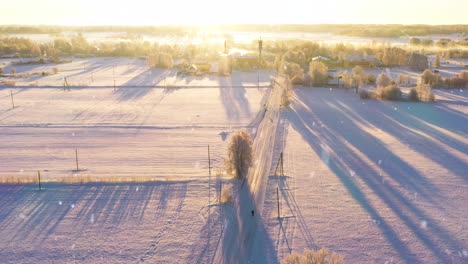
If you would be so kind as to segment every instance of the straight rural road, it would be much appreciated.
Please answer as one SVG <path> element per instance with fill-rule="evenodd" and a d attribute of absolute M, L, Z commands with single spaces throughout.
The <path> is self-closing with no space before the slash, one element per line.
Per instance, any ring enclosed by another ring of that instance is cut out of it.
<path fill-rule="evenodd" d="M 234 195 L 232 207 L 224 207 L 223 212 L 225 216 L 224 231 L 221 238 L 221 243 L 217 248 L 214 257 L 214 263 L 249 263 L 252 257 L 252 249 L 256 239 L 263 239 L 266 233 L 259 234 L 263 222 L 261 218 L 268 178 L 273 160 L 275 139 L 279 120 L 282 92 L 283 94 L 285 80 L 281 77 L 277 77 L 273 82 L 271 93 L 267 102 L 265 115 L 257 130 L 254 142 L 254 165 L 250 168 L 246 179 L 239 187 Z M 255 252 L 256 258 L 266 252 Z M 255 210 L 255 216 L 251 216 L 251 210 Z"/>

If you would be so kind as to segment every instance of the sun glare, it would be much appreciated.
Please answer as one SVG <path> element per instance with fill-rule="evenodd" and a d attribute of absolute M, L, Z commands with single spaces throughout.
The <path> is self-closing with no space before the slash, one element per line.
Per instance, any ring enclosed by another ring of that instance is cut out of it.
<path fill-rule="evenodd" d="M 340 24 L 348 23 L 371 24 L 462 24 L 467 22 L 465 10 L 468 10 L 468 2 L 460 0 L 446 0 L 442 6 L 435 1 L 413 1 L 395 0 L 390 3 L 386 1 L 362 0 L 348 1 L 344 0 L 316 1 L 308 1 L 292 0 L 282 3 L 261 0 L 257 1 L 238 0 L 233 2 L 208 0 L 190 1 L 181 0 L 177 1 L 147 1 L 143 0 L 125 1 L 120 0 L 112 1 L 94 1 L 90 0 L 74 1 L 47 0 L 41 1 L 20 0 L 15 1 L 0 0 L 3 12 L 0 18 L 0 24 L 40 24 L 73 25 L 149 25 L 172 24 L 193 24 L 202 25 L 225 24 Z"/>

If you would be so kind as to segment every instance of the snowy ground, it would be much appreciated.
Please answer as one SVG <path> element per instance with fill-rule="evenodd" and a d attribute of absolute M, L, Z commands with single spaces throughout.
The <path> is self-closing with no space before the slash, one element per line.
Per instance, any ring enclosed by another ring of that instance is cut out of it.
<path fill-rule="evenodd" d="M 65 176 L 94 177 L 104 176 L 121 177 L 131 177 L 190 178 L 207 174 L 200 164 L 206 160 L 206 148 L 209 143 L 212 149 L 215 168 L 222 167 L 227 136 L 233 131 L 243 129 L 255 129 L 266 88 L 257 88 L 257 73 L 245 73 L 235 72 L 233 76 L 228 77 L 208 76 L 187 82 L 187 86 L 164 88 L 118 86 L 114 87 L 82 87 L 64 91 L 62 88 L 32 87 L 0 89 L 0 126 L 2 138 L 9 138 L 1 143 L 1 152 L 0 163 L 9 165 L 0 167 L 0 177 L 15 177 L 30 176 L 37 171 L 42 171 L 44 178 Z M 95 74 L 96 82 L 100 83 L 109 76 L 100 67 Z M 268 72 L 263 72 L 259 74 L 262 85 L 269 85 L 270 76 Z M 75 171 L 75 147 L 79 153 L 80 172 Z M 148 77 L 144 73 L 146 79 L 141 84 L 155 84 L 158 77 Z M 13 95 L 15 107 L 12 110 L 11 91 Z M 145 69 L 145 65 L 140 65 L 135 72 Z M 51 80 L 51 85 L 61 85 Z M 179 78 L 180 83 L 188 80 Z M 162 70 L 149 70 L 156 73 Z M 79 75 L 83 70 L 78 68 Z"/>
<path fill-rule="evenodd" d="M 301 252 L 305 248 L 327 247 L 343 255 L 347 263 L 468 263 L 468 227 L 466 219 L 468 212 L 468 175 L 468 119 L 468 95 L 462 91 L 436 91 L 437 102 L 433 104 L 425 103 L 362 101 L 355 94 L 339 90 L 298 88 L 295 92 L 295 99 L 290 109 L 284 110 L 282 118 L 285 123 L 284 159 L 286 177 L 269 177 L 264 216 L 270 239 L 280 259 L 293 251 Z M 276 186 L 280 191 L 281 220 L 277 220 L 276 195 Z"/>
<path fill-rule="evenodd" d="M 0 258 L 2 263 L 136 263 L 140 262 L 151 263 L 209 263 L 210 250 L 215 246 L 220 233 L 220 221 L 214 222 L 219 216 L 211 208 L 211 218 L 213 223 L 208 222 L 208 181 L 177 181 L 171 182 L 137 183 L 115 184 L 111 183 L 70 185 L 66 184 L 46 184 L 43 191 L 37 191 L 36 185 L 0 185 L 0 205 L 2 209 L 0 213 Z"/>
<path fill-rule="evenodd" d="M 100 59 L 81 59 L 62 66 L 59 74 L 22 80 L 24 87 L 0 88 L 0 180 L 5 181 L 17 179 L 34 180 L 39 170 L 45 183 L 39 192 L 36 184 L 0 185 L 0 258 L 2 263 L 127 263 L 132 262 L 163 263 L 209 263 L 215 260 L 230 262 L 238 251 L 243 259 L 255 263 L 276 263 L 288 253 L 309 248 L 327 247 L 343 255 L 348 263 L 464 263 L 468 261 L 467 201 L 468 179 L 468 96 L 465 90 L 437 90 L 435 103 L 384 102 L 360 99 L 353 93 L 335 89 L 296 88 L 293 105 L 280 111 L 264 112 L 264 105 L 269 97 L 270 72 L 236 72 L 230 77 L 215 76 L 176 78 L 175 71 L 147 70 L 142 60 Z M 255 135 L 258 156 L 244 193 L 253 197 L 238 199 L 248 206 L 216 205 L 216 199 L 229 133 L 244 128 Z M 156 180 L 144 183 L 53 183 L 48 181 L 78 182 L 100 180 Z M 88 80 L 90 85 L 65 91 L 61 87 L 64 76 L 76 83 Z M 272 176 L 281 150 L 284 154 L 285 177 Z M 234 225 L 240 231 L 232 243 L 226 235 L 226 228 Z M 213 177 L 208 178 L 207 144 L 211 151 Z M 280 192 L 281 219 L 277 218 L 276 187 Z M 107 83 L 113 82 L 114 64 L 119 77 L 116 89 Z M 19 73 L 40 70 L 30 66 L 16 67 Z M 75 168 L 75 148 L 78 148 L 80 171 Z M 257 208 L 256 219 L 249 216 L 251 207 Z M 10 89 L 13 93 L 15 108 L 11 107 Z M 270 171 L 266 178 L 261 176 L 268 167 Z M 28 87 L 36 82 L 45 87 Z M 235 250 L 226 254 L 231 244 Z"/>
<path fill-rule="evenodd" d="M 264 70 L 259 73 L 255 71 L 234 71 L 230 77 L 220 77 L 215 75 L 195 76 L 191 76 L 181 77 L 177 76 L 178 69 L 151 69 L 147 67 L 145 59 L 133 58 L 98 58 L 63 58 L 70 63 L 56 64 L 22 65 L 13 65 L 13 61 L 19 61 L 19 59 L 11 60 L 5 59 L 0 61 L 5 73 L 9 73 L 12 68 L 16 68 L 17 78 L 0 78 L 0 80 L 12 80 L 16 82 L 16 86 L 63 86 L 65 78 L 70 86 L 90 87 L 101 86 L 113 87 L 115 82 L 115 86 L 198 86 L 205 87 L 210 86 L 214 87 L 231 85 L 234 86 L 244 86 L 257 85 L 264 86 L 270 84 L 270 77 L 271 71 Z M 58 68 L 58 73 L 53 75 L 53 68 Z M 51 74 L 43 77 L 42 72 Z"/>
<path fill-rule="evenodd" d="M 222 225 L 216 190 L 220 179 L 218 175 L 224 166 L 225 149 L 231 132 L 243 129 L 255 134 L 267 88 L 257 88 L 257 73 L 236 73 L 230 77 L 207 77 L 196 80 L 205 87 L 163 88 L 132 87 L 82 87 L 65 91 L 60 88 L 36 87 L 12 88 L 16 108 L 11 107 L 10 88 L 0 89 L 0 132 L 2 139 L 0 147 L 0 180 L 5 181 L 36 181 L 36 171 L 40 171 L 44 190 L 38 192 L 36 184 L 0 185 L 0 258 L 2 263 L 67 263 L 71 262 L 90 263 L 127 263 L 131 262 L 164 263 L 209 263 L 219 242 Z M 75 184 L 50 182 L 56 180 L 65 182 L 139 180 L 156 180 L 150 183 L 97 183 Z M 212 174 L 211 181 L 208 175 L 207 148 L 210 144 Z M 79 172 L 75 167 L 74 148 L 79 152 Z M 265 72 L 259 75 L 266 84 L 270 83 L 269 73 Z M 209 206 L 209 196 L 213 205 Z"/>

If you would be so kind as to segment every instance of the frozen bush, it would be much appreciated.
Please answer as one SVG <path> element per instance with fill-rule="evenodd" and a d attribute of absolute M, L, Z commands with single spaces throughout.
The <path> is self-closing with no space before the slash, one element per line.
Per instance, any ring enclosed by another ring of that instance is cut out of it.
<path fill-rule="evenodd" d="M 2 82 L 0 80 L 0 85 L 7 86 L 15 86 L 16 84 L 16 82 L 12 80 L 6 80 Z"/>
<path fill-rule="evenodd" d="M 452 77 L 450 78 L 446 78 L 445 81 L 446 86 L 447 86 L 450 88 L 463 88 L 467 86 L 468 81 L 462 78 L 456 77 Z"/>
<path fill-rule="evenodd" d="M 421 71 L 427 68 L 428 66 L 428 59 L 425 55 L 414 52 L 412 52 L 408 60 L 408 66 L 413 70 Z"/>
<path fill-rule="evenodd" d="M 281 264 L 343 264 L 345 259 L 341 256 L 333 252 L 330 254 L 327 248 L 323 248 L 317 251 L 307 249 L 306 248 L 302 254 L 297 253 L 293 253 L 285 257 L 281 262 Z"/>
<path fill-rule="evenodd" d="M 395 85 L 389 85 L 389 86 L 382 88 L 384 87 L 380 87 L 377 89 L 377 93 L 382 100 L 390 100 L 394 101 L 396 100 L 400 100 L 402 96 L 402 93 L 400 89 Z"/>
<path fill-rule="evenodd" d="M 425 69 L 421 76 L 421 82 L 424 84 L 428 84 L 432 86 L 436 86 L 440 84 L 441 80 L 441 78 L 439 74 L 432 73 L 429 69 Z"/>
<path fill-rule="evenodd" d="M 468 82 L 468 71 L 465 70 L 461 71 L 458 75 L 458 77 L 463 79 Z"/>
<path fill-rule="evenodd" d="M 380 73 L 376 81 L 378 87 L 386 87 L 390 85 L 393 80 L 392 80 L 390 76 L 385 73 Z"/>

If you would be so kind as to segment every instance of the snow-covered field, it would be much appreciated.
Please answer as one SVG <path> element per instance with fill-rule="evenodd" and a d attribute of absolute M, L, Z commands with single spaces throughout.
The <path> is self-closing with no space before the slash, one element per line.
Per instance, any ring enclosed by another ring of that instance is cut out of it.
<path fill-rule="evenodd" d="M 40 170 L 44 189 L 38 192 L 36 184 L 0 184 L 0 263 L 123 263 L 136 262 L 159 263 L 207 263 L 232 260 L 236 252 L 224 255 L 231 245 L 253 263 L 276 263 L 288 253 L 309 248 L 327 247 L 343 255 L 347 263 L 468 263 L 468 196 L 468 94 L 462 90 L 437 90 L 435 103 L 384 102 L 359 99 L 354 93 L 335 89 L 296 88 L 291 106 L 281 110 L 278 116 L 274 109 L 264 110 L 269 94 L 271 72 L 236 72 L 230 77 L 213 76 L 177 78 L 174 71 L 148 70 L 139 59 L 79 59 L 61 67 L 59 74 L 18 81 L 25 87 L 0 88 L 0 179 L 5 182 L 14 179 L 34 180 Z M 253 171 L 247 184 L 253 197 L 245 199 L 249 206 L 216 205 L 217 191 L 221 178 L 228 186 L 227 179 L 217 175 L 223 170 L 226 147 L 231 132 L 245 128 L 254 135 L 258 154 L 255 170 L 272 169 L 264 179 Z M 285 177 L 272 176 L 281 150 L 284 154 Z M 63 91 L 63 76 L 77 83 L 88 80 L 88 85 Z M 248 240 L 230 242 L 226 230 L 233 222 L 240 231 L 236 239 Z M 207 145 L 210 144 L 212 177 L 208 177 Z M 41 71 L 32 66 L 17 66 L 17 72 Z M 78 183 L 100 179 L 135 182 Z M 277 218 L 276 187 L 279 191 L 281 218 Z M 119 77 L 116 88 L 111 85 L 114 70 Z M 78 149 L 80 171 L 76 171 L 75 149 Z M 250 206 L 257 208 L 255 219 L 250 216 Z M 13 93 L 15 108 L 11 108 L 10 89 Z M 34 81 L 45 87 L 28 87 Z"/>
<path fill-rule="evenodd" d="M 271 177 L 268 185 L 264 216 L 271 241 L 280 259 L 292 251 L 301 251 L 305 248 L 327 247 L 343 255 L 347 263 L 468 263 L 468 225 L 466 219 L 468 212 L 468 119 L 468 95 L 462 91 L 436 91 L 437 102 L 433 104 L 421 103 L 364 101 L 349 92 L 326 89 L 308 89 L 300 88 L 295 91 L 295 99 L 290 109 L 284 110 L 281 122 L 285 123 L 284 163 L 286 177 Z M 276 204 L 276 190 L 279 186 L 282 219 L 278 222 Z"/>
<path fill-rule="evenodd" d="M 8 59 L 0 60 L 0 65 L 3 69 L 5 73 L 10 73 L 11 69 L 15 68 L 17 74 L 17 78 L 0 78 L 0 80 L 11 80 L 16 82 L 16 86 L 58 86 L 63 87 L 65 78 L 69 86 L 92 87 L 104 87 L 125 86 L 187 86 L 214 87 L 230 85 L 235 86 L 248 86 L 255 85 L 264 86 L 270 84 L 270 77 L 271 71 L 261 71 L 260 74 L 255 71 L 235 71 L 231 77 L 220 77 L 215 75 L 195 76 L 187 76 L 183 77 L 177 76 L 178 69 L 151 69 L 147 67 L 145 59 L 133 58 L 66 58 L 63 60 L 72 61 L 67 63 L 57 64 L 50 63 L 46 64 L 30 65 L 14 65 L 19 59 L 12 60 Z M 59 70 L 57 74 L 52 74 L 55 67 Z M 49 75 L 42 76 L 42 72 L 49 73 Z M 216 71 L 214 64 L 211 71 Z"/>
<path fill-rule="evenodd" d="M 37 171 L 41 172 L 43 191 L 37 191 L 37 184 L 0 185 L 0 258 L 2 263 L 67 263 L 71 262 L 90 263 L 127 263 L 131 262 L 166 263 L 209 263 L 219 242 L 222 224 L 217 206 L 208 206 L 208 195 L 212 203 L 216 203 L 219 174 L 223 169 L 226 146 L 231 132 L 244 129 L 254 134 L 260 120 L 267 90 L 264 86 L 270 84 L 270 72 L 260 72 L 261 87 L 257 89 L 257 73 L 235 73 L 230 77 L 209 76 L 196 79 L 178 79 L 186 83 L 183 88 L 141 87 L 86 87 L 67 89 L 49 87 L 3 88 L 0 92 L 0 173 L 1 181 L 35 181 Z M 208 177 L 207 145 L 210 145 L 212 177 Z M 80 183 L 80 181 L 103 181 L 137 181 L 132 183 Z M 75 148 L 79 151 L 79 172 L 75 166 Z M 13 93 L 15 108 L 11 107 L 10 89 Z M 95 74 L 97 82 L 107 77 Z M 136 183 L 145 180 L 154 180 L 149 183 Z"/>

